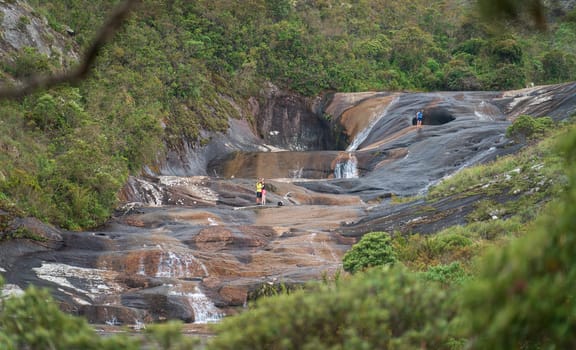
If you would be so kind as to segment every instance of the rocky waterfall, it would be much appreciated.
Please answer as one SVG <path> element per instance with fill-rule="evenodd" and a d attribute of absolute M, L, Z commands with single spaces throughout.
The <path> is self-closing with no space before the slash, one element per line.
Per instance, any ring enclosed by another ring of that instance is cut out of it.
<path fill-rule="evenodd" d="M 465 167 L 484 162 L 519 149 L 505 137 L 505 130 L 518 115 L 549 116 L 557 120 L 565 118 L 576 109 L 576 84 L 561 84 L 507 92 L 364 93 L 331 95 L 323 103 L 312 104 L 292 99 L 278 92 L 271 96 L 258 123 L 260 135 L 256 135 L 244 120 L 231 120 L 228 134 L 214 135 L 211 143 L 200 149 L 185 147 L 180 154 L 170 154 L 158 172 L 131 178 L 123 190 L 124 205 L 106 225 L 91 232 L 66 232 L 31 219 L 23 219 L 11 225 L 26 227 L 47 237 L 45 242 L 15 240 L 0 244 L 0 263 L 9 291 L 16 293 L 31 284 L 49 288 L 65 310 L 86 317 L 91 323 L 135 326 L 165 319 L 179 319 L 191 323 L 207 323 L 241 311 L 255 292 L 265 284 L 298 284 L 335 274 L 340 270 L 342 256 L 363 233 L 391 228 L 412 233 L 426 233 L 464 219 L 450 214 L 421 225 L 413 224 L 413 209 L 391 206 L 387 198 L 417 194 L 435 182 Z M 255 207 L 254 181 L 256 177 L 265 177 L 269 187 L 267 206 Z M 424 109 L 424 127 L 419 130 L 413 125 L 417 109 Z M 342 133 L 333 133 L 336 125 Z"/>

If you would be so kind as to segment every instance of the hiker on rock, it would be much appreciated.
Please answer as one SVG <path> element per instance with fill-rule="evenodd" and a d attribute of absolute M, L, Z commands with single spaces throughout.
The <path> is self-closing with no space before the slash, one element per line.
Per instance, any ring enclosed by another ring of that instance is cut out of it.
<path fill-rule="evenodd" d="M 421 128 L 422 126 L 423 116 L 423 112 L 424 111 L 420 110 L 417 113 L 417 128 Z"/>
<path fill-rule="evenodd" d="M 259 178 L 256 184 L 256 201 L 257 205 L 262 204 L 263 193 L 264 187 L 264 180 L 263 178 Z"/>

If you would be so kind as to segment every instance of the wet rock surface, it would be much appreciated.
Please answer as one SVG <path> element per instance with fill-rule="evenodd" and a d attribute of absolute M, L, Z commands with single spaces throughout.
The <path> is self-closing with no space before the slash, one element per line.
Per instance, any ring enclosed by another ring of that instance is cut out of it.
<path fill-rule="evenodd" d="M 65 232 L 29 219 L 14 219 L 6 224 L 5 235 L 24 227 L 42 239 L 18 239 L 0 244 L 0 265 L 10 290 L 24 289 L 31 284 L 49 288 L 65 310 L 85 317 L 93 323 L 115 325 L 133 325 L 176 318 L 194 324 L 208 323 L 243 310 L 251 294 L 269 284 L 298 284 L 340 272 L 342 256 L 364 233 L 377 230 L 393 232 L 431 234 L 447 226 L 466 223 L 466 215 L 480 198 L 476 195 L 461 195 L 429 203 L 419 200 L 402 204 L 394 203 L 388 198 L 423 193 L 432 184 L 462 169 L 518 150 L 522 146 L 511 144 L 505 137 L 506 128 L 518 115 L 549 116 L 557 120 L 569 117 L 576 105 L 576 83 L 507 92 L 389 94 L 385 93 L 335 94 L 323 109 L 348 135 L 348 149 L 301 152 L 281 149 L 282 144 L 265 144 L 246 127 L 235 129 L 193 155 L 188 149 L 165 163 L 163 173 L 131 178 L 121 194 L 124 204 L 106 225 L 92 232 Z M 266 206 L 255 206 L 254 180 L 258 176 L 265 176 L 267 184 Z M 412 123 L 417 109 L 425 109 L 424 127 L 418 130 Z M 322 174 L 313 176 L 305 169 L 322 169 Z M 338 164 L 351 165 L 340 168 L 341 176 L 334 174 Z M 342 175 L 355 170 L 350 178 Z"/>

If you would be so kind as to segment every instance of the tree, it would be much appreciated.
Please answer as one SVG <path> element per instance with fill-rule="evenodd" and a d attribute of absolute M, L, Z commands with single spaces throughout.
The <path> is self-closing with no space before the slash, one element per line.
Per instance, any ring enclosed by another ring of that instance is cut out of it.
<path fill-rule="evenodd" d="M 352 247 L 345 255 L 343 259 L 343 264 L 344 270 L 352 273 L 362 271 L 370 267 L 379 266 L 393 265 L 397 260 L 391 241 L 389 234 L 385 232 L 372 232 L 364 235 L 358 243 L 352 246 Z"/>
<path fill-rule="evenodd" d="M 573 67 L 576 62 L 575 56 L 566 54 L 558 50 L 554 50 L 546 53 L 542 59 L 543 73 L 542 79 L 546 82 L 552 83 L 556 83 L 567 80 L 572 76 L 571 73 L 573 71 Z"/>

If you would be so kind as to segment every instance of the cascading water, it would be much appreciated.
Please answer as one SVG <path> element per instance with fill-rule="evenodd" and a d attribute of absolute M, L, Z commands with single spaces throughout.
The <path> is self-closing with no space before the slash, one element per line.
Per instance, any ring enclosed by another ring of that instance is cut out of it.
<path fill-rule="evenodd" d="M 474 110 L 474 114 L 479 120 L 484 121 L 491 121 L 505 118 L 500 109 L 492 104 L 488 103 L 482 100 Z"/>
<path fill-rule="evenodd" d="M 347 155 L 338 157 L 334 168 L 334 177 L 338 179 L 358 178 L 358 171 L 357 164 L 358 166 L 358 161 L 356 157 L 353 153 L 348 153 Z"/>
<path fill-rule="evenodd" d="M 295 170 L 290 171 L 290 177 L 295 180 L 297 179 L 301 179 L 303 174 L 303 168 L 298 165 L 297 164 L 297 169 Z"/>
<path fill-rule="evenodd" d="M 351 143 L 347 148 L 345 153 L 339 155 L 336 159 L 336 163 L 334 166 L 334 177 L 338 179 L 345 178 L 359 178 L 358 165 L 358 161 L 353 152 L 357 150 L 360 145 L 367 139 L 373 129 L 377 124 L 387 113 L 391 106 L 392 106 L 400 99 L 396 96 L 382 111 L 382 112 L 374 116 L 370 121 L 367 127 L 357 134 Z"/>
<path fill-rule="evenodd" d="M 142 179 L 134 178 L 130 178 L 129 184 L 137 198 L 137 202 L 143 203 L 148 206 L 158 207 L 162 206 L 163 202 L 163 192 L 156 184 L 146 181 Z"/>
<path fill-rule="evenodd" d="M 365 128 L 357 134 L 351 144 L 347 147 L 346 151 L 351 152 L 356 151 L 361 144 L 365 141 L 370 134 L 373 129 L 376 125 L 387 113 L 390 108 L 398 101 L 399 97 L 394 97 L 394 98 L 382 111 L 382 112 L 374 116 L 370 121 L 367 127 Z"/>
<path fill-rule="evenodd" d="M 222 314 L 210 299 L 196 286 L 194 292 L 184 292 L 174 291 L 170 292 L 170 295 L 178 296 L 187 298 L 190 306 L 194 312 L 195 323 L 202 324 L 214 322 L 218 322 L 223 316 Z"/>
<path fill-rule="evenodd" d="M 173 252 L 163 252 L 160 257 L 156 272 L 156 277 L 175 278 L 189 278 L 204 277 L 195 275 L 192 271 L 199 265 L 206 277 L 208 272 L 205 266 L 193 256 L 190 253 L 185 256 L 177 254 Z"/>

